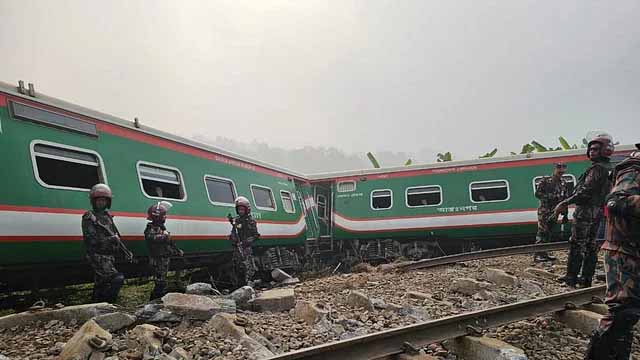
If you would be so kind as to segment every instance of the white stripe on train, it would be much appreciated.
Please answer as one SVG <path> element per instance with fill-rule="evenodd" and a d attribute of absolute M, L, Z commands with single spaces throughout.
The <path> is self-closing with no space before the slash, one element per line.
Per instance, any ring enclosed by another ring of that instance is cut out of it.
<path fill-rule="evenodd" d="M 81 215 L 73 214 L 14 211 L 0 211 L 0 236 L 81 236 Z M 230 224 L 226 221 L 196 220 L 174 219 L 168 218 L 167 223 L 167 228 L 174 235 L 227 236 L 231 229 Z M 299 234 L 305 229 L 305 220 L 301 216 L 297 223 L 262 223 L 258 220 L 258 229 L 261 235 L 268 236 L 291 236 Z M 119 230 L 123 236 L 141 236 L 148 222 L 145 218 L 139 217 L 116 216 L 115 220 Z"/>
<path fill-rule="evenodd" d="M 373 219 L 369 220 L 365 218 L 355 220 L 346 218 L 337 213 L 334 213 L 334 220 L 336 225 L 348 231 L 361 232 L 386 231 L 416 229 L 431 229 L 473 226 L 483 226 L 502 225 L 522 223 L 537 223 L 537 210 L 521 211 L 470 214 L 416 217 L 408 218 Z M 570 217 L 574 209 L 569 209 Z"/>

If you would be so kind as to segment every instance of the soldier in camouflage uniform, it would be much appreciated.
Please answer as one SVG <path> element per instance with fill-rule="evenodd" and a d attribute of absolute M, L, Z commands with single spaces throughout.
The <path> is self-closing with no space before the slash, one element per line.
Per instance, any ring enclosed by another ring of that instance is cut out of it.
<path fill-rule="evenodd" d="M 632 347 L 634 326 L 640 318 L 640 144 L 635 144 L 638 149 L 622 162 L 617 165 L 614 172 L 615 185 L 607 198 L 606 207 L 608 213 L 604 244 L 603 245 L 607 287 L 606 296 L 606 303 L 609 308 L 609 314 L 601 319 L 599 326 L 592 336 L 585 360 L 608 360 L 629 359 Z"/>
<path fill-rule="evenodd" d="M 170 257 L 174 255 L 183 256 L 183 251 L 179 249 L 171 238 L 170 234 L 166 229 L 165 224 L 168 211 L 171 207 L 170 202 L 162 201 L 151 206 L 147 211 L 149 223 L 147 225 L 144 233 L 149 255 L 149 263 L 153 271 L 155 286 L 150 296 L 150 300 L 156 299 L 164 295 L 166 284 L 166 279 L 170 263 Z"/>
<path fill-rule="evenodd" d="M 609 170 L 609 157 L 613 154 L 614 147 L 611 137 L 603 133 L 593 138 L 588 144 L 587 155 L 592 162 L 591 166 L 582 174 L 572 195 L 557 206 L 555 212 L 557 216 L 560 212 L 565 211 L 568 205 L 575 203 L 574 221 L 570 243 L 569 255 L 567 265 L 567 272 L 564 280 L 568 286 L 575 287 L 578 283 L 578 274 L 582 268 L 582 275 L 579 285 L 590 288 L 595 271 L 597 260 L 597 251 L 596 236 L 603 214 L 605 198 L 610 189 Z"/>
<path fill-rule="evenodd" d="M 236 282 L 236 286 L 253 285 L 253 278 L 255 274 L 255 267 L 252 249 L 252 244 L 259 239 L 260 234 L 258 233 L 256 221 L 251 217 L 251 207 L 247 198 L 240 196 L 235 201 L 235 205 L 237 216 L 233 219 L 229 214 L 229 219 L 232 226 L 232 231 L 230 238 L 233 248 L 233 259 Z"/>
<path fill-rule="evenodd" d="M 543 177 L 536 187 L 535 195 L 540 201 L 538 212 L 538 229 L 536 237 L 536 244 L 550 242 L 551 232 L 557 221 L 557 217 L 554 214 L 554 210 L 558 203 L 566 199 L 568 195 L 568 189 L 567 184 L 563 177 L 566 170 L 566 164 L 557 162 L 554 166 L 553 175 L 549 177 Z M 554 261 L 555 257 L 550 256 L 545 252 L 539 252 L 534 255 L 534 261 Z M 564 215 L 566 218 L 566 209 Z"/>
<path fill-rule="evenodd" d="M 124 280 L 124 275 L 115 268 L 115 255 L 122 251 L 130 262 L 133 258 L 133 255 L 120 240 L 118 231 L 113 220 L 113 216 L 108 211 L 111 205 L 112 195 L 111 189 L 106 184 L 96 184 L 90 191 L 89 195 L 92 208 L 82 216 L 82 230 L 84 242 L 86 249 L 86 258 L 94 272 L 93 302 L 115 302 Z"/>

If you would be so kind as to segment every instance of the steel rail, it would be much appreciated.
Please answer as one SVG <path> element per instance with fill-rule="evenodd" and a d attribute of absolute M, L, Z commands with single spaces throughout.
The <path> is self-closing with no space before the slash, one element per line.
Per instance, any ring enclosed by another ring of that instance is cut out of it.
<path fill-rule="evenodd" d="M 526 254 L 541 252 L 565 250 L 569 247 L 569 242 L 556 242 L 549 243 L 525 245 L 484 250 L 457 254 L 428 259 L 420 260 L 400 265 L 398 265 L 397 269 L 409 271 L 413 270 L 429 268 L 460 262 L 498 257 Z"/>
<path fill-rule="evenodd" d="M 296 359 L 315 360 L 327 359 L 338 360 L 357 360 L 374 359 L 402 353 L 407 343 L 414 347 L 424 347 L 430 344 L 466 335 L 475 334 L 479 330 L 487 329 L 541 315 L 564 310 L 571 306 L 582 306 L 594 302 L 595 298 L 603 297 L 605 290 L 604 285 L 544 297 L 462 314 L 356 337 L 327 344 L 312 347 L 270 357 L 269 360 L 292 360 Z"/>

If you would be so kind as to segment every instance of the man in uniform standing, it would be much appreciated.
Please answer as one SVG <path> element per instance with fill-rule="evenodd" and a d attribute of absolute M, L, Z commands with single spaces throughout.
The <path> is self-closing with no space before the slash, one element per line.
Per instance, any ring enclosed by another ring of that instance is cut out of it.
<path fill-rule="evenodd" d="M 547 243 L 551 241 L 551 233 L 557 221 L 554 211 L 557 204 L 567 198 L 568 194 L 567 182 L 562 178 L 566 170 L 566 164 L 562 163 L 555 163 L 552 176 L 542 178 L 536 187 L 535 195 L 540 201 L 538 211 L 538 229 L 536 237 L 536 244 Z M 556 258 L 551 256 L 545 252 L 539 252 L 534 255 L 534 262 L 552 261 Z M 562 216 L 566 216 L 566 208 Z"/>
<path fill-rule="evenodd" d="M 166 279 L 170 263 L 170 257 L 174 255 L 183 256 L 183 251 L 176 246 L 165 226 L 166 219 L 168 211 L 171 207 L 171 203 L 165 201 L 161 201 L 149 207 L 147 211 L 149 221 L 144 232 L 146 242 L 149 255 L 149 263 L 153 271 L 155 285 L 149 300 L 153 300 L 163 296 L 166 288 Z"/>
<path fill-rule="evenodd" d="M 84 242 L 86 249 L 86 257 L 94 272 L 94 278 L 93 301 L 114 303 L 124 282 L 124 275 L 115 268 L 115 255 L 122 251 L 129 261 L 133 261 L 133 255 L 122 243 L 112 215 L 107 211 L 111 207 L 112 195 L 111 189 L 105 184 L 96 184 L 90 191 L 89 196 L 92 208 L 82 216 L 82 230 Z"/>
<path fill-rule="evenodd" d="M 257 224 L 250 214 L 251 210 L 250 204 L 247 198 L 240 196 L 235 201 L 235 207 L 237 215 L 234 219 L 229 214 L 229 220 L 232 226 L 232 231 L 230 237 L 233 248 L 233 260 L 237 284 L 235 285 L 242 286 L 247 285 L 252 286 L 255 269 L 252 250 L 252 245 L 260 236 L 257 229 Z"/>
<path fill-rule="evenodd" d="M 615 185 L 607 198 L 606 205 L 608 213 L 604 244 L 603 245 L 607 287 L 605 303 L 609 306 L 609 314 L 602 318 L 597 329 L 593 334 L 587 351 L 586 360 L 608 360 L 629 359 L 632 347 L 634 326 L 640 318 L 640 143 L 635 146 L 639 149 L 622 162 L 617 165 L 614 172 Z"/>
<path fill-rule="evenodd" d="M 611 137 L 606 134 L 598 134 L 588 143 L 587 156 L 592 162 L 591 166 L 581 175 L 574 191 L 571 196 L 557 205 L 554 216 L 558 216 L 561 212 L 566 211 L 568 205 L 576 203 L 567 267 L 567 272 L 564 280 L 568 286 L 575 287 L 578 283 L 578 274 L 582 268 L 582 275 L 579 285 L 590 288 L 595 271 L 597 260 L 597 253 L 596 236 L 599 225 L 603 217 L 603 210 L 605 198 L 610 189 L 609 170 L 610 157 L 614 151 L 614 147 Z"/>

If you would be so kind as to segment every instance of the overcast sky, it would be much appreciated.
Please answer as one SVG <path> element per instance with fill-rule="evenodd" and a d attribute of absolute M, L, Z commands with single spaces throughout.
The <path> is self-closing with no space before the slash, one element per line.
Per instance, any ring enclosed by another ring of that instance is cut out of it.
<path fill-rule="evenodd" d="M 560 134 L 576 143 L 589 130 L 606 129 L 621 143 L 640 141 L 640 1 L 549 0 L 545 1 L 422 1 L 332 0 L 252 1 L 28 1 L 0 0 L 0 80 L 16 84 L 19 79 L 35 83 L 37 91 L 128 119 L 139 117 L 144 124 L 189 137 L 199 134 L 230 137 L 242 141 L 257 140 L 288 148 L 310 145 L 334 146 L 349 152 L 376 150 L 417 152 L 423 149 L 450 150 L 460 158 L 474 157 L 497 146 L 502 153 L 519 149 L 522 143 L 535 139 L 551 145 Z"/>

